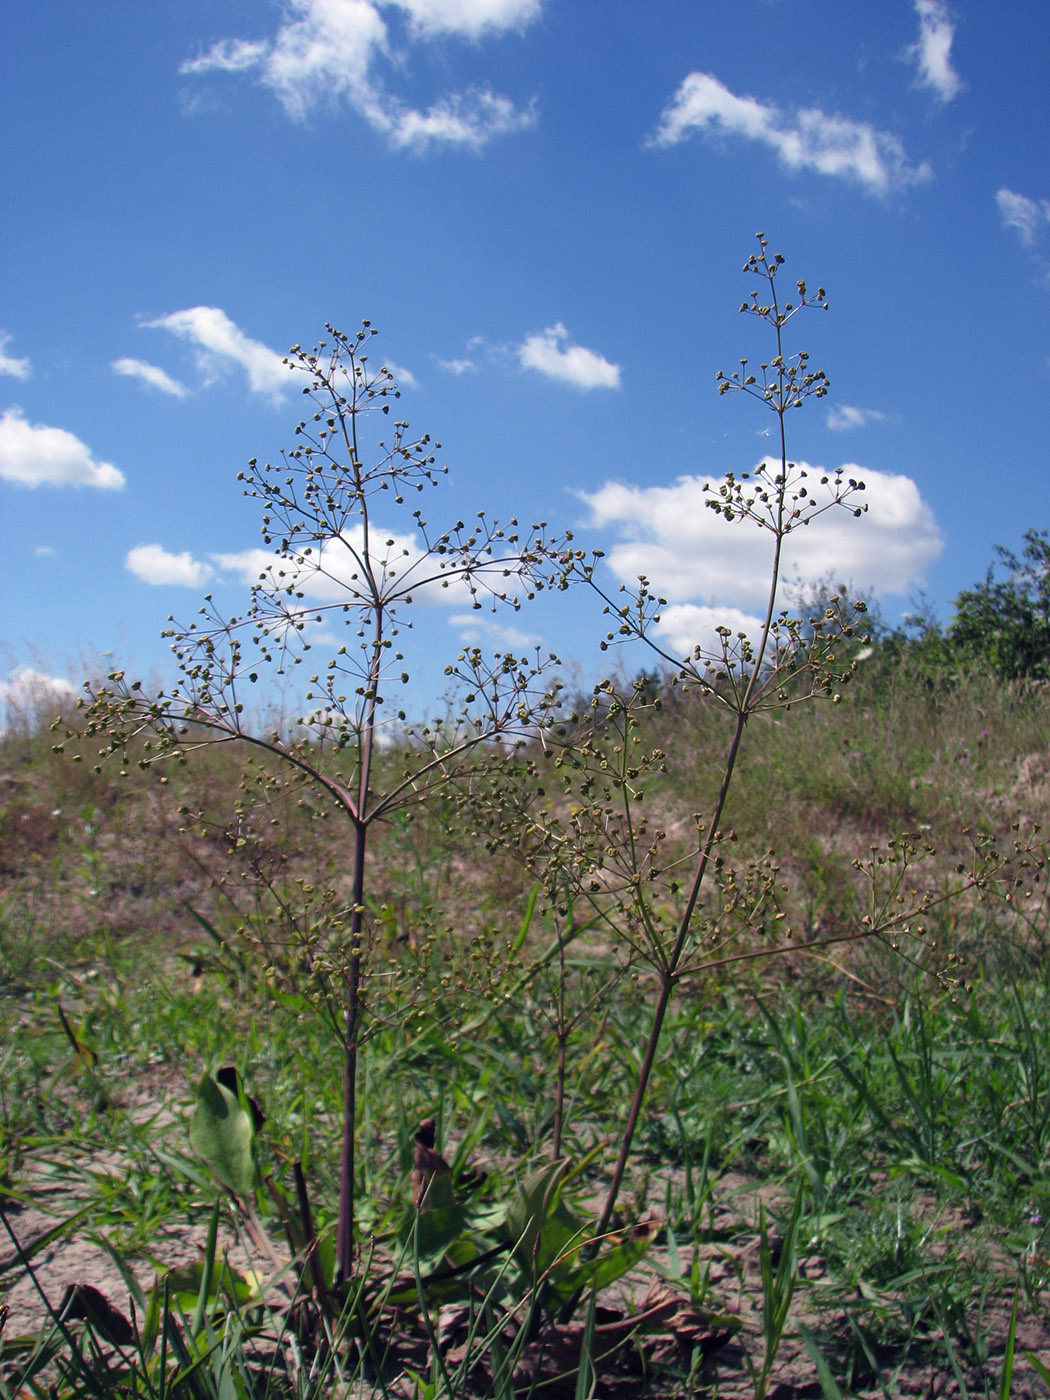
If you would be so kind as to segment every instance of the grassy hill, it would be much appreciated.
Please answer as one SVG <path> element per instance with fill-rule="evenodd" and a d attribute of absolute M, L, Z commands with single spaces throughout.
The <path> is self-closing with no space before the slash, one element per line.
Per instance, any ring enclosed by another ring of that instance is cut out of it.
<path fill-rule="evenodd" d="M 91 746 L 56 753 L 43 715 L 22 717 L 0 739 L 0 1276 L 10 1311 L 0 1342 L 0 1367 L 9 1393 L 155 1393 L 164 1381 L 187 1394 L 331 1393 L 339 1367 L 369 1394 L 464 1394 L 592 1384 L 579 1354 L 595 1356 L 597 1393 L 798 1394 L 1042 1394 L 1050 1372 L 1050 908 L 1041 824 L 1050 816 L 1050 691 L 1040 684 L 930 668 L 918 650 L 874 647 L 836 704 L 817 699 L 750 720 L 690 951 L 669 1013 L 598 1274 L 585 1268 L 588 1241 L 622 1137 L 660 979 L 656 953 L 723 770 L 728 718 L 716 700 L 651 677 L 623 688 L 633 724 L 618 736 L 616 711 L 596 710 L 571 735 L 600 756 L 637 742 L 644 814 L 628 826 L 566 751 L 531 743 L 508 761 L 482 756 L 469 781 L 376 824 L 362 945 L 364 1022 L 355 1165 L 359 1266 L 353 1282 L 328 1293 L 302 1261 L 313 1231 L 329 1282 L 338 1186 L 351 845 L 332 803 L 289 773 L 250 766 L 236 744 L 208 745 L 169 765 L 94 768 Z M 249 1136 L 251 1189 L 236 1191 L 201 1145 L 202 1100 L 221 1065 L 237 1069 L 218 1101 L 239 1125 L 250 1094 L 266 1115 Z M 425 1119 L 452 1183 L 438 1210 L 416 1213 L 410 1180 Z M 624 893 L 623 840 L 651 894 L 648 931 Z M 102 1321 L 86 1287 L 98 1286 L 130 1330 Z M 238 1285 L 221 1265 L 223 1243 L 240 1242 Z M 401 771 L 397 745 L 380 755 L 380 782 Z M 63 1250 L 88 1243 L 95 1251 L 72 1266 Z M 216 1269 L 186 1273 L 201 1249 Z"/>

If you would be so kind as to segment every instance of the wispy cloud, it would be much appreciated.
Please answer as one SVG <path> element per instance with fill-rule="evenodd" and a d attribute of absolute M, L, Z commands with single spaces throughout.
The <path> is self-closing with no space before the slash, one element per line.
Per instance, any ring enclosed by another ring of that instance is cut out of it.
<path fill-rule="evenodd" d="M 171 553 L 156 542 L 132 547 L 125 559 L 125 567 L 141 580 L 155 586 L 170 585 L 192 587 L 201 587 L 213 577 L 214 571 L 208 564 L 194 559 L 190 552 Z"/>
<path fill-rule="evenodd" d="M 617 580 L 631 587 L 643 574 L 670 603 L 663 611 L 665 634 L 684 655 L 683 640 L 694 625 L 706 634 L 718 623 L 747 632 L 741 620 L 751 618 L 763 606 L 769 578 L 770 535 L 744 520 L 730 527 L 705 505 L 705 478 L 684 475 L 668 486 L 640 486 L 610 481 L 593 493 L 578 493 L 589 509 L 588 526 L 619 536 L 605 560 Z M 944 543 L 932 513 L 911 478 L 844 465 L 844 476 L 863 479 L 868 512 L 858 520 L 845 511 L 831 510 L 788 536 L 783 573 L 813 584 L 830 576 L 880 594 L 905 594 L 922 584 L 925 567 L 940 554 Z M 825 473 L 799 463 L 815 480 Z M 698 635 L 687 645 L 707 644 Z"/>
<path fill-rule="evenodd" d="M 198 366 L 208 379 L 213 378 L 219 369 L 233 364 L 239 366 L 246 372 L 251 390 L 256 393 L 267 394 L 276 400 L 290 385 L 290 371 L 282 356 L 247 335 L 218 307 L 196 306 L 145 322 L 146 327 L 164 329 L 196 346 L 198 351 Z"/>
<path fill-rule="evenodd" d="M 106 490 L 121 489 L 125 483 L 125 476 L 112 463 L 96 460 L 90 449 L 73 434 L 63 429 L 29 422 L 16 406 L 6 411 L 0 419 L 0 478 L 28 487 L 47 486 L 86 486 Z"/>
<path fill-rule="evenodd" d="M 457 376 L 478 371 L 476 362 L 468 358 L 456 358 L 447 360 L 438 358 L 436 362 L 440 369 Z"/>
<path fill-rule="evenodd" d="M 0 330 L 0 374 L 6 374 L 21 380 L 27 380 L 31 373 L 30 361 L 26 358 L 19 358 L 10 356 L 6 353 L 8 345 L 12 338 L 8 333 Z"/>
<path fill-rule="evenodd" d="M 390 103 L 385 110 L 376 110 L 372 124 L 387 134 L 392 146 L 422 151 L 432 144 L 463 146 L 478 150 L 494 137 L 526 129 L 535 123 L 535 108 L 519 109 L 507 98 L 488 89 L 481 89 L 442 98 L 424 112 Z"/>
<path fill-rule="evenodd" d="M 1050 201 L 1034 199 L 1002 187 L 995 196 L 1004 228 L 1014 228 L 1025 248 L 1034 248 L 1050 227 Z"/>
<path fill-rule="evenodd" d="M 776 152 L 782 164 L 790 170 L 812 169 L 821 174 L 853 180 L 875 193 L 884 194 L 891 189 L 927 180 L 932 175 L 928 165 L 911 166 L 900 141 L 894 134 L 815 108 L 801 108 L 792 114 L 748 96 L 737 96 L 711 74 L 694 71 L 684 80 L 665 109 L 650 145 L 675 146 L 696 132 L 733 134 L 765 144 Z"/>
<path fill-rule="evenodd" d="M 223 39 L 215 42 L 207 52 L 182 64 L 179 71 L 184 74 L 195 74 L 213 71 L 236 73 L 248 71 L 264 62 L 270 53 L 271 45 L 268 41 L 252 41 L 233 39 Z"/>
<path fill-rule="evenodd" d="M 915 0 L 915 10 L 919 18 L 920 30 L 918 41 L 905 51 L 905 57 L 917 64 L 920 84 L 930 88 L 943 103 L 950 102 L 965 86 L 951 64 L 951 49 L 956 29 L 951 20 L 948 8 L 941 0 Z"/>
<path fill-rule="evenodd" d="M 393 147 L 422 151 L 433 146 L 459 146 L 478 149 L 497 136 L 531 126 L 536 118 L 532 108 L 517 109 L 509 99 L 484 86 L 447 95 L 422 111 L 391 92 L 376 67 L 382 57 L 400 66 L 380 9 L 401 11 L 409 43 L 451 36 L 473 41 L 525 27 L 539 16 L 541 0 L 290 0 L 286 19 L 272 39 L 254 40 L 224 38 L 179 69 L 185 74 L 258 72 L 260 81 L 274 92 L 292 120 L 303 120 L 319 103 L 342 100 L 385 136 Z"/>
<path fill-rule="evenodd" d="M 388 359 L 383 362 L 385 367 L 393 377 L 399 388 L 417 389 L 419 385 L 415 376 L 410 370 Z"/>
<path fill-rule="evenodd" d="M 564 325 L 559 322 L 540 333 L 528 336 L 516 350 L 521 367 L 535 370 L 549 378 L 583 389 L 604 388 L 619 388 L 621 371 L 619 365 L 611 363 L 598 353 L 570 342 Z"/>
<path fill-rule="evenodd" d="M 146 385 L 174 397 L 185 397 L 188 391 L 185 385 L 171 377 L 161 368 L 140 360 L 124 357 L 112 362 L 111 367 L 116 374 L 136 378 Z"/>
<path fill-rule="evenodd" d="M 448 619 L 449 625 L 458 629 L 461 643 L 465 646 L 478 646 L 497 647 L 505 651 L 520 652 L 531 651 L 542 644 L 542 634 L 526 632 L 519 628 L 473 610 L 466 613 L 451 614 Z"/>
<path fill-rule="evenodd" d="M 877 410 L 860 408 L 852 405 L 842 404 L 829 408 L 826 418 L 826 426 L 830 429 L 836 431 L 850 430 L 861 427 L 870 422 L 885 421 L 886 414 Z"/>

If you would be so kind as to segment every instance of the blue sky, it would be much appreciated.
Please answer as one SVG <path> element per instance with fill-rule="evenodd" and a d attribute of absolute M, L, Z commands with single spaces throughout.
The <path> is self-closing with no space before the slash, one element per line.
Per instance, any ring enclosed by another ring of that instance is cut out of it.
<path fill-rule="evenodd" d="M 435 522 L 476 511 L 548 521 L 607 551 L 611 583 L 647 573 L 673 603 L 663 639 L 673 647 L 760 607 L 766 562 L 757 542 L 702 509 L 702 484 L 756 466 L 768 446 L 761 407 L 715 391 L 715 371 L 771 353 L 758 325 L 735 311 L 753 285 L 740 271 L 760 228 L 787 260 L 785 275 L 826 286 L 831 309 L 795 320 L 797 341 L 831 377 L 831 394 L 792 418 L 791 456 L 824 469 L 855 463 L 868 486 L 869 516 L 815 526 L 791 567 L 804 579 L 835 576 L 876 594 L 891 618 L 924 594 L 939 613 L 1028 527 L 1050 524 L 1045 422 L 1050 393 L 1050 9 L 1040 0 L 993 7 L 975 0 L 891 0 L 883 5 L 755 0 L 734 7 L 666 0 L 181 0 L 180 4 L 46 0 L 6 8 L 1 24 L 5 197 L 0 304 L 0 509 L 3 552 L 0 700 L 14 699 L 33 674 L 76 679 L 107 652 L 136 674 L 165 674 L 167 614 L 190 619 L 207 591 L 230 609 L 242 609 L 259 541 L 257 516 L 235 479 L 248 458 L 273 459 L 291 442 L 300 407 L 280 360 L 292 343 L 314 344 L 327 321 L 352 332 L 366 316 L 381 330 L 373 352 L 399 374 L 403 417 L 441 442 L 450 477 L 427 507 Z M 431 605 L 413 637 L 424 682 L 468 640 L 513 647 L 536 641 L 591 670 L 601 621 L 585 598 L 562 595 L 510 620 Z"/>

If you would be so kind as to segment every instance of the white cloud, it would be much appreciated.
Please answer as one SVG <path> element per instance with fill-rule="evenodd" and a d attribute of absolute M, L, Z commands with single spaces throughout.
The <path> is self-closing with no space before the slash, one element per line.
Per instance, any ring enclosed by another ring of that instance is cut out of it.
<path fill-rule="evenodd" d="M 582 389 L 603 388 L 620 388 L 620 366 L 611 363 L 595 351 L 568 342 L 568 333 L 564 325 L 559 322 L 542 333 L 529 336 L 516 350 L 522 367 L 534 369 L 548 377 Z"/>
<path fill-rule="evenodd" d="M 53 715 L 77 695 L 77 688 L 64 678 L 48 675 L 30 667 L 20 667 L 10 673 L 7 680 L 0 683 L 0 735 L 17 720 L 30 720 L 34 725 L 49 722 Z"/>
<path fill-rule="evenodd" d="M 460 642 L 465 646 L 483 646 L 516 653 L 533 651 L 542 644 L 542 635 L 535 633 L 528 633 L 517 627 L 499 621 L 491 617 L 472 611 L 467 613 L 452 614 L 448 620 L 450 625 L 459 629 Z"/>
<path fill-rule="evenodd" d="M 919 82 L 933 90 L 941 101 L 946 103 L 952 100 L 964 86 L 951 64 L 951 51 L 955 29 L 943 0 L 915 0 L 915 9 L 920 21 L 920 32 L 918 41 L 906 50 L 906 57 L 915 61 L 919 70 Z"/>
<path fill-rule="evenodd" d="M 344 538 L 325 541 L 300 563 L 258 547 L 239 552 L 209 555 L 217 569 L 234 574 L 242 583 L 253 585 L 263 574 L 271 574 L 278 586 L 303 593 L 305 604 L 367 600 L 371 593 L 362 576 L 363 533 L 359 525 L 347 530 Z M 379 585 L 387 596 L 409 592 L 416 602 L 470 607 L 473 599 L 466 581 L 456 572 L 454 555 L 430 555 L 418 535 L 387 532 L 373 524 L 371 535 L 371 564 Z M 497 566 L 487 572 L 491 584 L 509 595 L 515 591 L 515 578 L 503 579 Z"/>
<path fill-rule="evenodd" d="M 411 371 L 387 359 L 383 364 L 393 377 L 399 388 L 418 389 L 418 380 Z"/>
<path fill-rule="evenodd" d="M 34 554 L 38 557 L 52 557 L 57 553 L 53 546 L 42 544 L 35 547 Z"/>
<path fill-rule="evenodd" d="M 316 548 L 298 564 L 294 559 L 275 555 L 272 551 L 257 547 L 234 553 L 212 554 L 212 558 L 219 569 L 233 573 L 244 584 L 255 584 L 263 574 L 270 574 L 279 586 L 290 588 L 317 602 L 330 602 L 357 597 L 368 597 L 368 588 L 362 577 L 361 549 L 363 544 L 363 533 L 359 525 L 347 531 L 347 541 L 331 539 Z M 379 573 L 379 586 L 389 586 L 404 578 L 423 556 L 423 548 L 416 534 L 401 535 L 374 529 L 372 537 L 372 560 Z"/>
<path fill-rule="evenodd" d="M 511 29 L 521 29 L 539 17 L 541 9 L 540 0 L 379 0 L 383 4 L 394 5 L 408 14 L 414 30 L 423 35 L 446 33 L 477 39 L 487 31 L 498 33 Z"/>
<path fill-rule="evenodd" d="M 167 551 L 157 542 L 133 547 L 126 556 L 125 567 L 139 578 L 152 585 L 170 585 L 192 587 L 202 587 L 213 575 L 213 570 L 205 563 L 195 560 L 187 550 L 176 554 Z"/>
<path fill-rule="evenodd" d="M 31 371 L 30 361 L 26 358 L 9 357 L 5 351 L 12 338 L 7 332 L 0 331 L 0 374 L 6 374 L 22 380 L 29 378 Z"/>
<path fill-rule="evenodd" d="M 789 170 L 810 168 L 822 174 L 855 180 L 873 192 L 884 194 L 891 188 L 929 179 L 931 173 L 928 165 L 910 166 L 899 138 L 861 122 L 827 114 L 816 108 L 802 108 L 790 116 L 753 98 L 736 96 L 712 75 L 694 71 L 682 83 L 664 111 L 652 144 L 668 146 L 681 142 L 695 131 L 719 131 L 740 135 L 770 146 Z"/>
<path fill-rule="evenodd" d="M 281 556 L 261 547 L 209 555 L 216 571 L 232 576 L 249 587 L 268 574 L 279 589 L 292 589 L 291 606 L 296 606 L 295 593 L 302 593 L 301 607 L 369 600 L 372 592 L 363 577 L 362 559 L 363 533 L 359 525 L 347 530 L 343 538 L 326 540 L 298 563 L 295 556 Z M 466 579 L 458 571 L 455 553 L 441 555 L 430 552 L 416 533 L 385 532 L 373 523 L 371 534 L 371 563 L 378 585 L 388 599 L 409 594 L 416 603 L 471 608 L 476 600 Z M 495 552 L 486 569 L 478 570 L 478 601 L 483 601 L 489 588 L 512 597 L 519 585 L 513 572 L 505 578 L 499 556 Z"/>
<path fill-rule="evenodd" d="M 826 424 L 829 429 L 837 431 L 850 430 L 861 427 L 869 422 L 885 420 L 886 414 L 880 411 L 860 408 L 845 403 L 829 408 L 826 418 Z"/>
<path fill-rule="evenodd" d="M 347 541 L 331 539 L 314 548 L 301 562 L 258 546 L 235 552 L 216 552 L 209 555 L 210 563 L 195 559 L 189 551 L 173 553 L 154 543 L 137 546 L 128 553 L 125 563 L 130 571 L 148 583 L 194 587 L 210 582 L 220 572 L 249 587 L 257 583 L 263 575 L 270 575 L 278 586 L 302 593 L 305 606 L 367 597 L 369 593 L 363 580 L 360 552 L 364 538 L 360 525 L 347 532 Z M 372 527 L 372 562 L 379 574 L 380 585 L 388 588 L 406 580 L 426 556 L 423 546 L 417 534 L 384 533 L 380 528 Z M 449 601 L 464 603 L 461 581 L 450 582 Z M 441 591 L 440 582 L 422 591 L 429 599 Z M 431 559 L 428 574 L 439 568 L 439 559 Z"/>
<path fill-rule="evenodd" d="M 449 360 L 438 358 L 437 363 L 439 367 L 447 372 L 457 376 L 477 371 L 477 365 L 473 360 L 466 358 L 457 358 Z"/>
<path fill-rule="evenodd" d="M 258 71 L 262 83 L 273 91 L 293 120 L 302 120 L 320 103 L 343 100 L 396 147 L 422 150 L 435 143 L 478 149 L 494 137 L 532 125 L 535 117 L 531 109 L 519 110 L 505 97 L 486 88 L 450 94 L 423 111 L 406 104 L 388 90 L 374 69 L 382 56 L 403 67 L 393 52 L 380 8 L 400 10 L 407 19 L 410 38 L 423 41 L 446 34 L 472 40 L 524 27 L 540 14 L 540 0 L 288 0 L 287 17 L 272 40 L 222 39 L 201 55 L 182 64 L 181 73 Z"/>
<path fill-rule="evenodd" d="M 170 376 L 161 368 L 140 360 L 125 357 L 112 362 L 111 367 L 117 374 L 137 378 L 145 384 L 173 397 L 184 397 L 188 391 L 184 385 Z"/>
<path fill-rule="evenodd" d="M 578 493 L 590 509 L 589 526 L 604 532 L 616 531 L 621 538 L 607 551 L 606 562 L 617 579 L 631 588 L 643 574 L 658 593 L 668 599 L 663 625 L 678 651 L 687 650 L 678 644 L 693 625 L 708 633 L 714 614 L 735 632 L 741 619 L 764 607 L 769 581 L 772 536 L 746 520 L 728 523 L 705 505 L 705 478 L 685 475 L 668 486 L 646 487 L 610 482 L 593 493 Z M 847 510 L 831 510 L 787 536 L 781 575 L 815 583 L 830 576 L 878 594 L 905 594 L 922 585 L 925 567 L 939 555 L 944 544 L 932 513 L 911 478 L 844 465 L 843 475 L 865 481 L 866 490 L 856 501 L 868 504 L 868 512 L 857 520 Z M 815 482 L 825 473 L 798 463 Z"/>
<path fill-rule="evenodd" d="M 995 196 L 1004 228 L 1015 228 L 1023 245 L 1028 248 L 1034 247 L 1050 224 L 1050 201 L 1033 199 L 1005 188 L 1000 188 Z"/>
<path fill-rule="evenodd" d="M 451 95 L 438 101 L 425 112 L 401 108 L 399 104 L 390 103 L 385 110 L 376 110 L 373 125 L 386 133 L 394 147 L 423 151 L 431 143 L 466 146 L 478 150 L 493 137 L 525 129 L 535 123 L 534 109 L 517 110 L 507 98 L 486 89 Z"/>
<path fill-rule="evenodd" d="M 718 656 L 723 649 L 717 630 L 720 627 L 728 627 L 734 636 L 741 632 L 751 638 L 757 637 L 761 630 L 762 623 L 759 617 L 736 608 L 691 604 L 674 604 L 662 609 L 659 627 L 660 640 L 674 655 L 684 657 L 692 653 L 694 647 L 700 646 L 705 654 Z"/>
<path fill-rule="evenodd" d="M 100 489 L 121 489 L 125 483 L 125 477 L 113 464 L 96 460 L 88 447 L 69 431 L 26 421 L 18 408 L 10 408 L 0 418 L 0 478 L 31 487 L 43 485 L 62 486 L 88 486 Z"/>
<path fill-rule="evenodd" d="M 219 307 L 196 306 L 145 322 L 147 327 L 165 329 L 198 347 L 198 364 L 205 376 L 213 376 L 219 367 L 231 363 L 238 365 L 246 372 L 251 390 L 277 399 L 289 385 L 290 370 L 281 356 L 261 343 L 248 337 Z"/>
<path fill-rule="evenodd" d="M 195 59 L 185 61 L 180 67 L 180 73 L 192 74 L 210 71 L 244 72 L 262 63 L 269 53 L 270 45 L 265 41 L 248 41 L 232 39 L 225 39 L 216 42 L 208 52 Z"/>

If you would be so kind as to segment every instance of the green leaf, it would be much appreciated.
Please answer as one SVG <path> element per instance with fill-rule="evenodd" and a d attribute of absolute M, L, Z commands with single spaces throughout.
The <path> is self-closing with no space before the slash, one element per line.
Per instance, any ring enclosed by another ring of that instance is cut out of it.
<path fill-rule="evenodd" d="M 799 1334 L 806 1350 L 817 1371 L 818 1378 L 825 1400 L 844 1400 L 843 1392 L 835 1380 L 825 1358 L 821 1352 L 813 1335 L 805 1326 L 800 1323 L 797 1325 Z"/>
<path fill-rule="evenodd" d="M 525 1276 L 540 1279 L 561 1257 L 572 1242 L 581 1238 L 582 1224 L 561 1200 L 560 1184 L 571 1164 L 566 1160 L 547 1164 L 526 1178 L 517 1188 L 508 1204 L 506 1218 L 501 1231 L 502 1236 L 511 1246 L 515 1257 Z"/>
<path fill-rule="evenodd" d="M 193 1321 L 197 1321 L 198 1309 L 200 1319 L 194 1332 L 191 1324 L 191 1337 L 200 1334 L 208 1310 L 225 1301 L 241 1306 L 257 1301 L 259 1294 L 259 1279 L 253 1275 L 246 1275 L 234 1270 L 224 1261 L 217 1268 L 209 1266 L 206 1258 L 181 1265 L 168 1271 L 161 1281 L 167 1285 L 169 1296 L 189 1318 L 193 1313 Z"/>
<path fill-rule="evenodd" d="M 601 1250 L 595 1258 L 565 1272 L 556 1269 L 552 1282 L 558 1296 L 567 1299 L 580 1288 L 589 1287 L 599 1291 L 625 1275 L 645 1256 L 659 1232 L 654 1223 L 638 1225 L 626 1239 L 619 1238 Z"/>
<path fill-rule="evenodd" d="M 254 1131 L 251 1115 L 239 1102 L 237 1097 L 206 1073 L 198 1086 L 196 1107 L 190 1125 L 190 1144 L 224 1186 L 242 1199 L 251 1198 L 255 1183 L 255 1167 L 253 1151 Z"/>
<path fill-rule="evenodd" d="M 461 1205 L 451 1205 L 421 1212 L 413 1216 L 410 1220 L 405 1243 L 413 1252 L 419 1271 L 424 1275 L 438 1268 L 448 1248 L 469 1228 L 471 1213 L 468 1207 Z"/>

